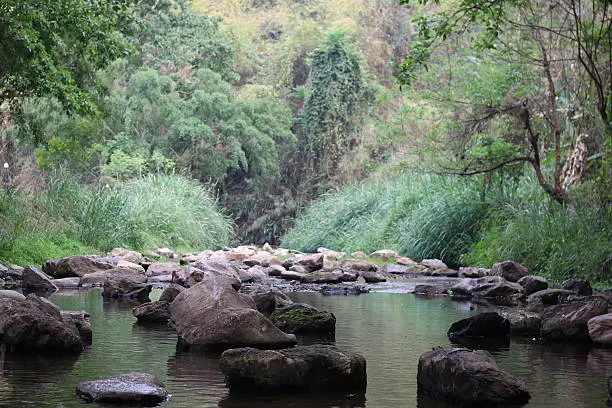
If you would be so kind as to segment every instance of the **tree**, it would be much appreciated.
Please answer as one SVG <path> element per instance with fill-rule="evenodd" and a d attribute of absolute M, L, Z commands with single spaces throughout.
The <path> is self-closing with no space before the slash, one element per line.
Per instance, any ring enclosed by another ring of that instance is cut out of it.
<path fill-rule="evenodd" d="M 122 33 L 131 28 L 131 8 L 128 0 L 0 0 L 0 103 L 30 96 L 52 96 L 57 98 L 66 110 L 78 113 L 92 113 L 95 109 L 86 90 L 97 70 L 104 68 L 112 61 L 128 53 L 132 47 Z"/>
<path fill-rule="evenodd" d="M 587 154 L 572 155 L 572 163 L 564 170 L 565 146 L 575 144 L 577 149 L 584 151 L 584 142 L 576 141 L 580 134 L 588 132 L 597 149 L 601 149 L 604 140 L 612 135 L 612 32 L 611 3 L 607 0 L 462 0 L 448 9 L 444 9 L 430 16 L 422 16 L 417 19 L 418 35 L 413 44 L 412 52 L 401 67 L 400 81 L 404 84 L 415 84 L 419 67 L 426 67 L 440 45 L 459 35 L 472 35 L 474 46 L 483 53 L 497 59 L 499 64 L 517 63 L 537 67 L 535 75 L 517 80 L 539 91 L 526 94 L 509 95 L 498 103 L 478 106 L 473 100 L 467 102 L 473 105 L 469 118 L 463 122 L 461 132 L 468 138 L 477 134 L 500 117 L 511 118 L 514 126 L 522 129 L 523 135 L 512 142 L 521 149 L 508 149 L 509 154 L 483 159 L 462 151 L 451 173 L 465 175 L 489 173 L 510 165 L 527 162 L 534 170 L 539 184 L 552 197 L 561 204 L 571 201 L 565 175 L 575 174 L 575 165 L 583 169 Z M 553 175 L 547 175 L 544 163 L 549 152 L 552 156 Z M 418 0 L 423 5 L 429 0 Z"/>

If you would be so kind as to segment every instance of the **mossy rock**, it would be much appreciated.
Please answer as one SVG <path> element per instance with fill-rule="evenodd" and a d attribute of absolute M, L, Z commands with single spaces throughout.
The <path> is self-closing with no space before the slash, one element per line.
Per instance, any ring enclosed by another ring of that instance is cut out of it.
<path fill-rule="evenodd" d="M 309 305 L 301 304 L 294 304 L 277 310 L 269 317 L 278 328 L 287 333 L 297 334 L 322 335 L 335 335 L 335 328 L 336 318 L 332 313 L 325 311 L 321 311 Z"/>

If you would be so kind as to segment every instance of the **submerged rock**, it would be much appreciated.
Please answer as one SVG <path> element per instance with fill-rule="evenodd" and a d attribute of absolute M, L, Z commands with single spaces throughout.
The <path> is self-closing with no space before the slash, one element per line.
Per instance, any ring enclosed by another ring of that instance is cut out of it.
<path fill-rule="evenodd" d="M 448 294 L 448 288 L 440 285 L 419 284 L 415 286 L 414 294 L 420 296 L 437 296 L 444 295 Z"/>
<path fill-rule="evenodd" d="M 297 391 L 316 392 L 364 392 L 367 384 L 366 367 L 366 361 L 362 356 L 356 353 L 340 349 L 333 345 L 326 345 L 318 344 L 274 351 L 270 350 L 260 350 L 252 348 L 242 348 L 226 350 L 221 356 L 220 367 L 225 377 L 225 381 L 231 392 L 250 391 L 268 392 L 272 391 L 281 392 L 293 392 Z"/>
<path fill-rule="evenodd" d="M 452 348 L 446 349 L 441 348 L 422 354 L 418 364 L 417 382 L 419 391 L 424 393 L 434 398 L 444 400 L 457 405 L 474 406 L 519 405 L 526 404 L 530 396 L 523 382 L 511 375 L 499 369 L 493 357 L 489 352 L 482 350 L 473 351 L 465 348 Z"/>
<path fill-rule="evenodd" d="M 597 316 L 603 315 L 608 312 L 608 304 L 606 300 L 599 297 L 594 296 L 574 300 L 550 307 L 543 313 L 542 318 L 541 337 L 546 340 L 558 341 L 563 340 L 567 341 L 572 340 L 584 341 L 590 339 L 587 324 L 589 320 Z"/>
<path fill-rule="evenodd" d="M 177 331 L 179 338 L 179 346 L 187 348 L 227 348 L 239 346 L 249 346 L 265 348 L 280 348 L 295 345 L 297 341 L 294 335 L 286 334 L 279 329 L 268 319 L 256 309 L 252 298 L 238 293 L 227 281 L 218 276 L 211 277 L 180 293 L 170 305 L 171 324 Z"/>
<path fill-rule="evenodd" d="M 311 334 L 331 336 L 335 336 L 335 330 L 336 318 L 332 313 L 325 311 L 321 311 L 309 305 L 297 303 L 278 309 L 270 315 L 270 319 L 278 328 L 287 333 L 300 334 Z"/>
<path fill-rule="evenodd" d="M 150 374 L 138 373 L 128 373 L 105 379 L 79 383 L 76 387 L 76 394 L 87 402 L 121 404 L 133 406 L 155 406 L 169 398 L 169 394 L 161 382 L 154 376 Z"/>
<path fill-rule="evenodd" d="M 594 317 L 588 320 L 587 325 L 590 338 L 595 342 L 602 344 L 608 345 L 612 345 L 612 313 L 609 313 Z"/>

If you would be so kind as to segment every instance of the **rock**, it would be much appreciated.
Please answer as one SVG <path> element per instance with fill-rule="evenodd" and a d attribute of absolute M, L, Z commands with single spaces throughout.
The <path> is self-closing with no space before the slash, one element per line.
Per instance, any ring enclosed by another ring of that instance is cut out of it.
<path fill-rule="evenodd" d="M 312 272 L 323 268 L 324 256 L 323 254 L 313 254 L 309 255 L 302 255 L 287 259 L 281 265 L 287 269 L 291 270 L 292 267 L 299 266 L 303 267 L 305 269 L 304 273 Z"/>
<path fill-rule="evenodd" d="M 266 270 L 266 271 L 270 277 L 279 277 L 284 273 L 288 271 L 281 265 L 270 265 Z"/>
<path fill-rule="evenodd" d="M 145 274 L 145 270 L 144 267 L 138 264 L 124 260 L 119 260 L 116 266 L 119 268 L 122 268 L 131 269 L 142 274 Z"/>
<path fill-rule="evenodd" d="M 410 258 L 406 257 L 397 257 L 395 261 L 398 264 L 406 266 L 415 265 L 419 265 L 418 262 L 415 261 Z"/>
<path fill-rule="evenodd" d="M 273 255 L 269 252 L 265 251 L 261 251 L 253 255 L 243 261 L 247 266 L 253 266 L 257 265 L 267 267 L 274 264 L 280 265 L 280 261 Z"/>
<path fill-rule="evenodd" d="M 165 301 L 170 303 L 171 302 L 178 296 L 178 294 L 185 290 L 185 288 L 184 287 L 177 284 L 171 284 L 165 288 L 160 296 L 159 301 Z"/>
<path fill-rule="evenodd" d="M 268 319 L 255 308 L 253 301 L 249 302 L 230 285 L 227 281 L 218 276 L 213 276 L 180 293 L 170 305 L 171 324 L 177 331 L 179 338 L 179 346 L 187 348 L 227 348 L 235 346 L 251 346 L 265 348 L 279 348 L 291 346 L 296 344 L 296 336 L 283 333 Z"/>
<path fill-rule="evenodd" d="M 167 275 L 171 275 L 181 270 L 180 264 L 176 262 L 156 262 L 151 264 L 150 264 L 146 270 L 146 276 L 150 277 L 154 276 Z"/>
<path fill-rule="evenodd" d="M 151 286 L 141 282 L 140 275 L 135 276 L 127 274 L 109 274 L 103 285 L 102 295 L 104 298 L 127 299 L 137 299 L 141 301 L 149 301 L 149 294 L 151 290 Z"/>
<path fill-rule="evenodd" d="M 137 283 L 144 283 L 147 281 L 147 277 L 140 273 L 130 269 L 116 268 L 84 275 L 81 279 L 80 284 L 85 287 L 96 286 L 102 286 L 109 281 L 115 281 L 124 278 L 128 279 Z"/>
<path fill-rule="evenodd" d="M 361 271 L 359 276 L 362 276 L 366 283 L 373 283 L 386 282 L 387 279 L 385 275 L 381 273 L 379 273 L 375 271 Z"/>
<path fill-rule="evenodd" d="M 490 353 L 484 350 L 473 351 L 465 348 L 451 348 L 447 349 L 439 348 L 421 355 L 418 365 L 417 382 L 419 391 L 437 399 L 444 400 L 457 405 L 474 406 L 519 405 L 525 404 L 529 400 L 530 396 L 523 382 L 511 375 L 499 369 L 494 359 Z"/>
<path fill-rule="evenodd" d="M 191 287 L 204 280 L 218 278 L 224 280 L 230 284 L 235 290 L 239 290 L 242 284 L 238 270 L 232 269 L 230 273 L 225 273 L 211 268 L 207 268 L 204 270 L 194 267 L 186 267 L 181 272 L 182 274 L 186 274 L 188 279 L 183 283 L 185 287 Z M 177 282 L 183 282 L 180 278 Z"/>
<path fill-rule="evenodd" d="M 510 332 L 514 334 L 520 334 L 534 336 L 539 336 L 541 325 L 541 316 L 536 313 L 531 313 L 523 311 L 517 311 L 515 312 L 506 312 L 502 313 L 502 316 L 510 321 Z"/>
<path fill-rule="evenodd" d="M 193 265 L 195 268 L 208 273 L 216 275 L 225 276 L 231 280 L 240 281 L 240 272 L 238 267 L 236 267 L 236 263 L 223 260 L 216 260 L 212 259 L 210 260 L 206 260 L 200 261 Z"/>
<path fill-rule="evenodd" d="M 447 268 L 437 268 L 432 270 L 430 275 L 432 276 L 441 277 L 458 277 L 459 273 L 457 270 L 455 270 Z"/>
<path fill-rule="evenodd" d="M 178 258 L 179 258 L 179 254 L 178 254 L 166 247 L 162 247 L 164 248 L 158 248 L 155 252 L 161 257 L 169 259 Z"/>
<path fill-rule="evenodd" d="M 267 278 L 268 278 L 266 267 L 256 265 L 251 267 L 247 270 L 240 269 L 239 272 L 240 281 L 243 283 L 259 282 Z"/>
<path fill-rule="evenodd" d="M 124 248 L 115 248 L 108 253 L 108 257 L 116 257 L 128 262 L 136 264 L 140 264 L 145 260 L 142 254 L 138 253 L 139 252 L 129 250 Z"/>
<path fill-rule="evenodd" d="M 483 278 L 473 279 L 467 278 L 452 286 L 450 289 L 452 296 L 458 298 L 468 298 L 473 297 L 489 299 L 507 300 L 511 300 L 513 296 L 521 294 L 523 290 L 522 286 L 515 283 L 509 282 L 503 278 L 498 276 L 488 276 Z"/>
<path fill-rule="evenodd" d="M 430 270 L 427 266 L 416 264 L 412 265 L 408 265 L 406 266 L 407 268 L 406 273 L 411 274 L 424 274 L 430 271 Z"/>
<path fill-rule="evenodd" d="M 269 252 L 273 252 L 274 250 L 271 245 L 267 242 L 262 246 L 262 250 L 265 251 Z"/>
<path fill-rule="evenodd" d="M 309 305 L 295 303 L 276 310 L 271 314 L 270 319 L 279 329 L 286 333 L 318 335 L 334 336 L 336 319 L 332 313 L 325 311 L 321 311 Z"/>
<path fill-rule="evenodd" d="M 308 273 L 290 270 L 284 272 L 279 276 L 281 279 L 288 280 L 294 280 L 301 281 L 307 274 Z"/>
<path fill-rule="evenodd" d="M 367 258 L 367 254 L 364 252 L 360 251 L 356 251 L 356 252 L 351 253 L 351 257 L 356 258 Z"/>
<path fill-rule="evenodd" d="M 22 285 L 24 292 L 29 293 L 38 293 L 49 294 L 55 292 L 58 288 L 51 281 L 48 276 L 34 266 L 30 265 L 25 268 L 22 275 Z"/>
<path fill-rule="evenodd" d="M 156 301 L 145 303 L 132 309 L 133 314 L 137 319 L 138 323 L 143 324 L 167 324 L 170 318 L 169 307 L 169 303 L 165 301 Z"/>
<path fill-rule="evenodd" d="M 438 259 L 424 259 L 419 263 L 422 265 L 432 268 L 445 268 L 447 269 L 448 267 L 444 262 Z"/>
<path fill-rule="evenodd" d="M 0 278 L 5 279 L 12 279 L 21 280 L 23 271 L 23 268 L 18 268 L 12 267 L 10 268 L 0 264 Z"/>
<path fill-rule="evenodd" d="M 587 324 L 589 320 L 597 316 L 607 314 L 608 310 L 608 305 L 605 299 L 598 297 L 586 297 L 586 298 L 575 300 L 552 306 L 543 313 L 542 318 L 541 337 L 546 340 L 556 341 L 563 340 L 590 340 Z"/>
<path fill-rule="evenodd" d="M 574 295 L 574 292 L 562 289 L 546 289 L 533 293 L 527 297 L 527 311 L 542 311 L 547 307 L 559 304 L 562 299 L 568 296 Z"/>
<path fill-rule="evenodd" d="M 385 249 L 381 250 L 378 250 L 370 254 L 370 258 L 374 259 L 385 260 L 392 260 L 396 259 L 399 255 L 396 251 Z"/>
<path fill-rule="evenodd" d="M 528 269 L 519 263 L 511 261 L 504 261 L 493 265 L 491 269 L 491 275 L 496 276 L 501 276 L 505 279 L 510 282 L 516 282 L 523 277 L 528 276 Z"/>
<path fill-rule="evenodd" d="M 490 271 L 489 269 L 478 267 L 460 267 L 458 273 L 459 277 L 464 278 L 478 278 L 483 277 L 489 275 Z"/>
<path fill-rule="evenodd" d="M 592 318 L 588 320 L 587 325 L 590 338 L 595 342 L 606 345 L 612 345 L 612 313 L 609 313 L 601 315 Z"/>
<path fill-rule="evenodd" d="M 446 287 L 439 285 L 420 284 L 415 286 L 414 294 L 421 296 L 435 296 L 444 295 L 448 294 L 448 290 Z"/>
<path fill-rule="evenodd" d="M 342 295 L 346 296 L 349 295 L 359 295 L 363 293 L 368 293 L 369 289 L 364 286 L 364 285 L 357 282 L 351 283 L 344 283 L 324 286 L 319 289 L 320 293 L 327 296 Z"/>
<path fill-rule="evenodd" d="M 221 355 L 220 366 L 221 370 L 225 376 L 226 385 L 233 391 L 257 391 L 266 393 L 271 391 L 340 392 L 365 392 L 367 381 L 365 359 L 360 355 L 353 352 L 342 350 L 333 345 L 316 344 L 275 351 L 250 348 L 229 349 Z"/>
<path fill-rule="evenodd" d="M 5 298 L 11 299 L 13 300 L 22 301 L 26 299 L 26 297 L 22 294 L 16 291 L 10 290 L 0 290 L 0 299 Z"/>
<path fill-rule="evenodd" d="M 258 290 L 250 293 L 256 305 L 258 311 L 267 316 L 268 316 L 278 309 L 293 304 L 293 301 L 285 294 L 279 290 L 274 288 Z"/>
<path fill-rule="evenodd" d="M 2 341 L 9 352 L 18 352 L 30 354 L 69 354 L 82 352 L 83 342 L 75 325 L 64 320 L 56 307 L 35 295 L 31 294 L 24 300 L 17 300 L 6 298 L 0 298 L 0 330 Z"/>
<path fill-rule="evenodd" d="M 450 292 L 453 298 L 473 298 L 472 290 L 476 285 L 476 279 L 467 278 L 461 280 L 450 288 Z"/>
<path fill-rule="evenodd" d="M 153 276 L 148 278 L 146 282 L 149 284 L 159 284 L 172 283 L 173 281 L 173 275 L 159 275 L 157 276 Z"/>
<path fill-rule="evenodd" d="M 80 282 L 81 278 L 77 277 L 72 277 L 70 278 L 54 279 L 50 281 L 57 287 L 60 288 L 77 288 L 80 286 Z"/>
<path fill-rule="evenodd" d="M 517 282 L 519 284 L 524 288 L 525 295 L 529 295 L 536 292 L 548 289 L 548 283 L 546 279 L 538 276 L 532 275 L 528 275 L 519 279 Z"/>
<path fill-rule="evenodd" d="M 585 280 L 574 279 L 565 280 L 562 284 L 562 288 L 566 290 L 572 291 L 580 295 L 585 296 L 590 296 L 593 294 L 593 290 L 591 286 L 589 281 Z"/>
<path fill-rule="evenodd" d="M 90 255 L 73 255 L 57 261 L 52 260 L 47 262 L 43 266 L 43 271 L 48 275 L 58 279 L 69 277 L 82 277 L 88 274 L 99 272 L 111 269 L 116 267 L 111 263 L 103 260 L 99 257 Z"/>
<path fill-rule="evenodd" d="M 127 404 L 130 406 L 154 406 L 164 401 L 170 396 L 161 382 L 157 378 L 150 374 L 136 373 L 128 373 L 106 379 L 79 383 L 76 387 L 76 394 L 87 402 L 119 404 Z"/>
<path fill-rule="evenodd" d="M 82 342 L 84 346 L 91 346 L 93 337 L 93 332 L 90 320 L 90 315 L 85 311 L 61 311 L 60 313 L 62 320 L 68 324 L 74 324 L 78 332 Z"/>
<path fill-rule="evenodd" d="M 316 252 L 324 254 L 324 260 L 337 261 L 338 261 L 344 258 L 346 254 L 343 252 L 339 252 L 327 249 L 328 248 L 319 247 Z"/>
<path fill-rule="evenodd" d="M 301 278 L 301 282 L 306 283 L 332 283 L 349 282 L 357 280 L 357 275 L 354 273 L 352 273 L 338 269 L 331 271 L 325 271 L 321 270 L 310 273 L 305 275 Z"/>
<path fill-rule="evenodd" d="M 458 338 L 463 337 L 471 338 L 474 337 L 482 338 L 489 337 L 507 337 L 510 332 L 510 322 L 495 312 L 488 312 L 484 313 L 480 313 L 472 317 L 460 320 L 452 324 L 446 335 L 453 341 Z"/>
<path fill-rule="evenodd" d="M 407 273 L 408 269 L 406 266 L 398 264 L 385 264 L 380 268 L 382 273 L 393 274 L 403 274 Z"/>
<path fill-rule="evenodd" d="M 341 262 L 339 267 L 344 270 L 363 271 L 371 271 L 376 272 L 378 269 L 378 265 L 369 261 L 352 259 L 348 259 Z"/>

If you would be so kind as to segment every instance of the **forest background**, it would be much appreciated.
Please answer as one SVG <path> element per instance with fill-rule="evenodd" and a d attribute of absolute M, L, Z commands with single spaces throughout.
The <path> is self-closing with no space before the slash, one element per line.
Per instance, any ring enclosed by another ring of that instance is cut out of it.
<path fill-rule="evenodd" d="M 0 262 L 24 265 L 75 253 L 102 252 L 121 246 L 144 251 L 162 245 L 186 252 L 237 244 L 267 242 L 310 252 L 323 247 L 348 252 L 390 248 L 415 259 L 440 258 L 451 266 L 470 265 L 486 266 L 510 258 L 555 281 L 571 277 L 591 278 L 604 288 L 612 285 L 610 154 L 612 147 L 612 5 L 607 0 L 456 0 L 400 4 L 393 0 L 210 0 L 178 1 L 0 0 L 0 155 L 3 189 L 0 199 Z"/>

